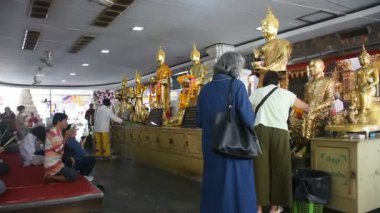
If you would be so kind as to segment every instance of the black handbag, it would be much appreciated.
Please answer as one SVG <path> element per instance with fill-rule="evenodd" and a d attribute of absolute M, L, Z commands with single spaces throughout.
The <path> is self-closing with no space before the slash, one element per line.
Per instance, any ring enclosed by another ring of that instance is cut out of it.
<path fill-rule="evenodd" d="M 232 97 L 232 90 L 231 86 L 234 79 L 232 79 L 229 84 L 228 95 L 228 102 L 227 111 L 217 113 L 213 124 L 212 134 L 213 138 L 213 150 L 218 153 L 233 157 L 242 158 L 252 158 L 257 156 L 262 153 L 260 145 L 255 133 L 252 127 L 249 128 L 244 125 L 237 116 L 233 114 Z"/>

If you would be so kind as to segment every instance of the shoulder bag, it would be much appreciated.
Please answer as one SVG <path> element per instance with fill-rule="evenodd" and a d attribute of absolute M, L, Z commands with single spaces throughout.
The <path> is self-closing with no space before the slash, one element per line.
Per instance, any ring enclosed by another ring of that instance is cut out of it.
<path fill-rule="evenodd" d="M 233 113 L 234 111 L 232 101 L 232 85 L 234 78 L 229 82 L 228 97 L 228 104 L 227 108 L 225 112 L 220 112 L 216 113 L 215 119 L 213 124 L 212 135 L 213 150 L 218 153 L 228 156 L 232 157 L 249 159 L 257 156 L 262 153 L 260 145 L 255 133 L 252 127 L 249 128 L 244 125 L 237 116 Z"/>

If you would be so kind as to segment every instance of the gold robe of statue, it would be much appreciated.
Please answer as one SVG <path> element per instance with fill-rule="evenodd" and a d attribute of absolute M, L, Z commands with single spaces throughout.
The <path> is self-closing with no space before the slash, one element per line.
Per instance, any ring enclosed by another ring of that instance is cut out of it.
<path fill-rule="evenodd" d="M 157 103 L 159 107 L 163 108 L 164 112 L 165 118 L 169 115 L 170 115 L 170 81 L 172 73 L 172 72 L 168 65 L 164 63 L 165 59 L 165 53 L 162 49 L 160 46 L 160 48 L 156 54 L 156 59 L 159 65 L 156 71 L 156 78 L 157 82 L 156 89 L 157 99 Z"/>
<path fill-rule="evenodd" d="M 262 33 L 266 41 L 266 43 L 259 48 L 253 50 L 254 61 L 253 66 L 260 74 L 258 87 L 262 87 L 264 77 L 266 72 L 270 70 L 275 71 L 279 74 L 281 79 L 280 84 L 281 88 L 288 88 L 288 79 L 287 66 L 292 50 L 291 43 L 284 39 L 277 38 L 277 34 L 279 26 L 279 22 L 272 12 L 270 8 L 268 8 L 267 16 L 263 19 L 261 23 Z M 261 60 L 265 60 L 262 62 Z"/>
<path fill-rule="evenodd" d="M 363 46 L 363 50 L 359 58 L 360 64 L 362 67 L 357 70 L 357 77 L 356 88 L 351 94 L 351 104 L 359 110 L 359 115 L 360 119 L 359 119 L 362 123 L 365 122 L 365 117 L 368 116 L 367 113 L 371 108 L 373 100 L 372 100 L 376 93 L 376 87 L 379 82 L 379 72 L 377 68 L 371 64 L 371 57 L 368 53 Z"/>
<path fill-rule="evenodd" d="M 183 117 L 185 113 L 186 108 L 189 106 L 190 102 L 190 96 L 196 88 L 192 88 L 191 81 L 194 77 L 190 75 L 182 75 L 177 78 L 177 80 L 181 86 L 182 89 L 179 95 L 179 109 L 177 113 L 170 118 L 165 124 L 165 126 L 178 126 L 182 125 Z"/>
<path fill-rule="evenodd" d="M 153 76 L 152 76 L 149 81 L 150 83 L 150 88 L 149 101 L 150 109 L 154 109 L 158 108 L 157 97 L 156 87 L 157 83 L 156 78 Z"/>
<path fill-rule="evenodd" d="M 305 86 L 305 102 L 309 104 L 310 112 L 306 115 L 304 115 L 302 119 L 297 121 L 292 117 L 292 135 L 299 137 L 298 140 L 295 140 L 297 146 L 293 151 L 295 157 L 304 157 L 307 151 L 307 146 L 310 139 L 314 137 L 319 136 L 324 129 L 328 117 L 331 109 L 334 98 L 334 88 L 335 84 L 333 78 L 324 77 L 324 63 L 321 59 L 316 59 L 311 61 L 309 66 L 312 79 Z"/>
<path fill-rule="evenodd" d="M 135 78 L 136 85 L 135 86 L 135 96 L 136 100 L 135 105 L 135 113 L 136 121 L 138 122 L 142 122 L 148 117 L 148 113 L 145 109 L 143 105 L 143 96 L 145 88 L 143 84 L 141 82 L 141 76 L 138 71 L 136 71 Z"/>
<path fill-rule="evenodd" d="M 117 115 L 120 117 L 122 117 L 122 115 L 129 109 L 127 109 L 128 107 L 129 91 L 127 86 L 128 78 L 129 77 L 125 76 L 122 81 L 122 87 L 120 91 L 116 94 L 116 98 L 119 100 L 119 107 L 117 111 Z"/>
<path fill-rule="evenodd" d="M 191 107 L 196 105 L 198 96 L 202 86 L 204 85 L 205 81 L 205 79 L 204 79 L 208 72 L 208 69 L 201 63 L 200 62 L 200 53 L 197 49 L 194 42 L 192 51 L 190 54 L 190 58 L 193 64 L 191 68 L 190 69 L 190 75 L 194 77 L 196 86 L 195 84 L 196 90 L 190 92 L 195 94 L 190 94 L 190 102 Z"/>

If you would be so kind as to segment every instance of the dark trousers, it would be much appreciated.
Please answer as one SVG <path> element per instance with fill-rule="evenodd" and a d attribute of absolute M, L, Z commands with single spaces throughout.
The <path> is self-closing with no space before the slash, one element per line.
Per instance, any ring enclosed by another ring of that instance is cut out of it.
<path fill-rule="evenodd" d="M 3 162 L 1 163 L 0 164 L 0 175 L 4 175 L 9 173 L 10 172 L 10 168 L 9 165 Z"/>
<path fill-rule="evenodd" d="M 88 157 L 85 157 L 81 160 L 77 162 L 76 163 L 75 167 L 79 172 L 81 175 L 88 176 L 92 171 L 95 165 L 96 161 L 95 157 L 90 156 L 86 156 Z"/>
<path fill-rule="evenodd" d="M 254 127 L 262 149 L 262 154 L 254 159 L 254 170 L 256 187 L 257 201 L 258 204 L 264 206 L 271 205 L 278 205 L 286 207 L 291 207 L 292 203 L 292 192 L 290 147 L 289 142 L 289 134 L 287 130 L 264 126 L 260 124 Z"/>

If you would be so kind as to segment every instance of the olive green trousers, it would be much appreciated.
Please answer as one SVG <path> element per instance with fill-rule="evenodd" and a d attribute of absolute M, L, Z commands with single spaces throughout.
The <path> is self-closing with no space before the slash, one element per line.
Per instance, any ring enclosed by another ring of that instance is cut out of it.
<path fill-rule="evenodd" d="M 254 159 L 254 169 L 257 200 L 257 204 L 262 206 L 273 205 L 277 205 L 287 207 L 291 207 L 292 203 L 291 155 L 290 151 L 289 134 L 287 130 L 264 126 L 260 124 L 254 127 L 262 149 L 262 154 Z"/>

